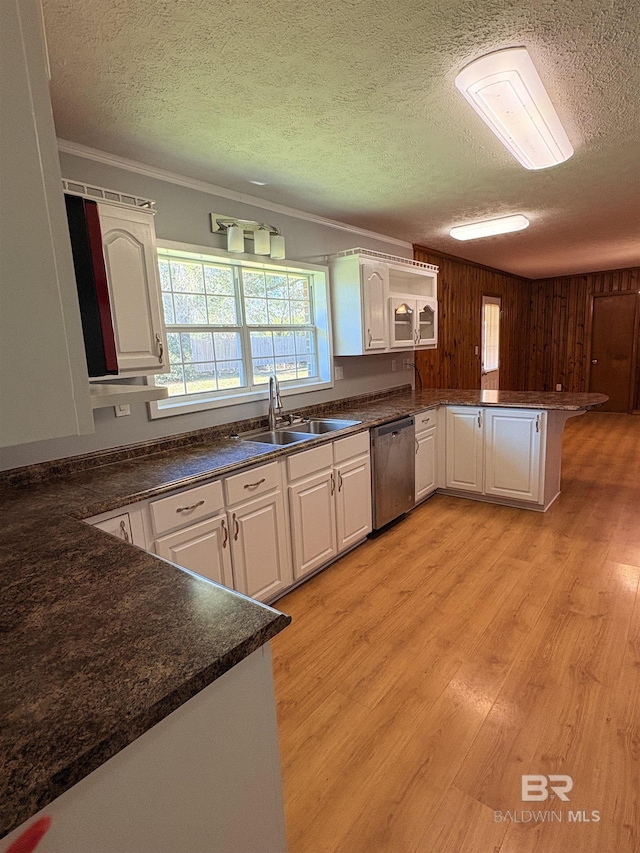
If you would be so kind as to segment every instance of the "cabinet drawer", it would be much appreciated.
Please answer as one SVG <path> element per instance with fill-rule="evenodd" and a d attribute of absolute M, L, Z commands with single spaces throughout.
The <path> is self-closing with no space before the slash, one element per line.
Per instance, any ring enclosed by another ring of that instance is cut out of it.
<path fill-rule="evenodd" d="M 436 409 L 431 409 L 418 413 L 415 417 L 415 429 L 416 435 L 426 430 L 434 428 L 437 424 Z"/>
<path fill-rule="evenodd" d="M 281 487 L 281 483 L 278 462 L 275 462 L 226 478 L 225 484 L 227 503 L 231 505 L 239 503 Z"/>
<path fill-rule="evenodd" d="M 159 534 L 212 515 L 224 508 L 222 485 L 220 481 L 215 481 L 150 503 L 149 508 L 155 532 Z"/>
<path fill-rule="evenodd" d="M 133 537 L 130 517 L 128 511 L 121 514 L 100 522 L 91 522 L 94 526 L 123 540 L 129 542 L 133 542 Z"/>
<path fill-rule="evenodd" d="M 306 451 L 292 455 L 287 460 L 289 480 L 296 480 L 300 478 L 308 476 L 316 472 L 327 468 L 331 468 L 333 463 L 333 452 L 331 443 L 327 443 Z"/>
<path fill-rule="evenodd" d="M 336 440 L 333 444 L 333 459 L 335 463 L 339 463 L 356 456 L 369 452 L 370 448 L 370 436 L 367 430 L 345 438 Z"/>

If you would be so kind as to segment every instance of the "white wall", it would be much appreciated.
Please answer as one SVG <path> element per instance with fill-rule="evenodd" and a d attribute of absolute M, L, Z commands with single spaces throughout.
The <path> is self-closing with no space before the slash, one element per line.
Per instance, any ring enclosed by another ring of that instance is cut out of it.
<path fill-rule="evenodd" d="M 251 205 L 83 157 L 60 153 L 63 177 L 155 199 L 157 203 L 156 228 L 158 238 L 219 248 L 223 246 L 221 238 L 210 231 L 210 212 L 267 222 L 281 229 L 286 239 L 287 259 L 320 262 L 322 256 L 357 246 L 411 258 L 412 248 L 331 226 Z M 3 450 L 0 470 L 129 444 L 266 414 L 265 403 L 242 404 L 209 411 L 154 420 L 149 419 L 146 403 L 132 404 L 130 416 L 116 419 L 113 408 L 95 410 L 95 433 L 21 445 Z M 344 369 L 344 379 L 336 383 L 333 389 L 287 397 L 285 401 L 288 410 L 321 402 L 394 387 L 411 381 L 412 373 L 400 370 L 391 371 L 392 355 L 373 355 L 362 357 L 339 358 L 334 361 Z"/>

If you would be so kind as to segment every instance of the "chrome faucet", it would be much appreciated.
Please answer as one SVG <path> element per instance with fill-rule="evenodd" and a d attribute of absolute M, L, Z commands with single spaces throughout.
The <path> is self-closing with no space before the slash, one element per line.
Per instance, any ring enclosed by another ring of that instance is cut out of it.
<path fill-rule="evenodd" d="M 276 429 L 278 414 L 281 418 L 283 414 L 283 409 L 279 384 L 277 376 L 274 374 L 269 377 L 269 398 L 268 421 L 268 428 L 271 432 Z"/>

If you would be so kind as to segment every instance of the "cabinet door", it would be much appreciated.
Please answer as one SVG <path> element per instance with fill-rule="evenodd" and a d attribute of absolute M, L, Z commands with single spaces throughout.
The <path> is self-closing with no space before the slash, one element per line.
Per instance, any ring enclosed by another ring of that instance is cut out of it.
<path fill-rule="evenodd" d="M 484 447 L 483 424 L 484 412 L 483 408 L 459 407 L 448 407 L 446 415 L 446 487 L 477 493 L 483 493 Z"/>
<path fill-rule="evenodd" d="M 416 300 L 416 342 L 418 346 L 433 347 L 437 346 L 437 301 L 433 299 Z"/>
<path fill-rule="evenodd" d="M 288 543 L 284 499 L 281 490 L 264 497 L 239 505 L 227 513 L 230 527 L 235 584 L 236 590 L 259 600 L 267 600 L 290 585 L 292 581 L 290 553 Z"/>
<path fill-rule="evenodd" d="M 377 264 L 364 262 L 361 267 L 361 274 L 364 329 L 364 350 L 385 350 L 388 346 L 388 340 L 386 310 L 388 283 L 388 268 Z"/>
<path fill-rule="evenodd" d="M 126 375 L 156 374 L 168 371 L 167 346 L 161 307 L 159 277 L 157 264 L 153 215 L 134 209 L 130 210 L 106 204 L 98 204 L 108 282 L 110 294 L 119 372 Z"/>
<path fill-rule="evenodd" d="M 170 535 L 157 539 L 155 543 L 155 553 L 195 573 L 229 587 L 233 587 L 233 579 L 230 553 L 229 532 L 226 516 L 222 515 L 193 525 Z"/>
<path fill-rule="evenodd" d="M 365 537 L 372 529 L 371 483 L 370 456 L 366 454 L 336 468 L 337 488 L 335 494 L 335 500 L 337 528 L 337 549 L 338 553 L 348 548 Z"/>
<path fill-rule="evenodd" d="M 519 409 L 495 409 L 487 408 L 485 412 L 486 421 L 485 432 L 485 494 L 538 502 L 541 495 L 541 468 L 540 464 L 541 446 L 545 425 L 545 412 Z"/>
<path fill-rule="evenodd" d="M 293 567 L 294 577 L 298 579 L 329 560 L 337 553 L 336 538 L 335 505 L 334 497 L 335 489 L 335 476 L 332 470 L 327 470 L 289 487 L 290 513 L 292 530 L 293 552 Z"/>
<path fill-rule="evenodd" d="M 0 407 L 0 445 L 4 447 L 94 431 L 81 324 L 70 243 L 65 214 L 58 153 L 52 115 L 39 4 L 38 2 L 0 2 L 0 95 L 2 103 L 0 150 L 1 217 L 0 264 L 2 279 L 0 290 L 0 362 L 2 373 L 2 403 Z"/>
<path fill-rule="evenodd" d="M 417 340 L 416 327 L 416 302 L 413 297 L 393 296 L 389 298 L 390 310 L 390 345 L 395 348 L 413 349 Z"/>
<path fill-rule="evenodd" d="M 415 495 L 416 503 L 435 491 L 437 487 L 436 470 L 436 426 L 416 434 L 415 485 Z"/>

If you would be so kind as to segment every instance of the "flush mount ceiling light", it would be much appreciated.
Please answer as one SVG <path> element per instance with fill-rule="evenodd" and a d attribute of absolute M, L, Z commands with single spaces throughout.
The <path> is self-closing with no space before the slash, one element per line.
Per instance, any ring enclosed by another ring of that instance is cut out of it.
<path fill-rule="evenodd" d="M 244 220 L 215 214 L 211 214 L 211 232 L 227 234 L 227 251 L 241 253 L 245 251 L 245 239 L 253 240 L 254 245 L 252 254 L 261 255 L 270 255 L 271 258 L 280 260 L 285 258 L 285 243 L 284 238 L 276 227 L 256 221 Z"/>
<path fill-rule="evenodd" d="M 517 231 L 522 230 L 528 227 L 530 221 L 524 216 L 519 214 L 453 227 L 449 232 L 451 236 L 458 240 L 469 240 Z"/>
<path fill-rule="evenodd" d="M 464 68 L 455 79 L 455 85 L 485 122 L 517 160 L 527 169 L 543 169 L 566 161 L 573 153 L 573 148 L 526 48 L 521 47 L 501 50 L 477 59 Z"/>

